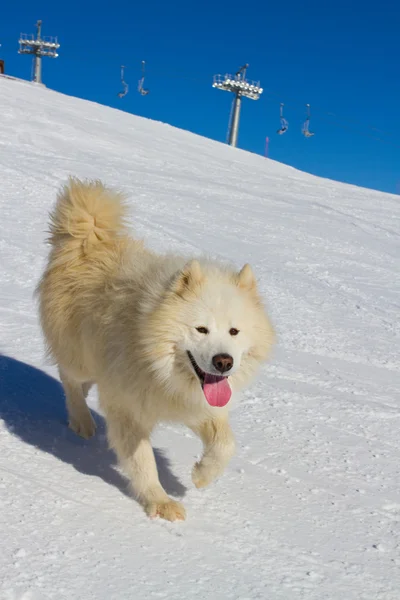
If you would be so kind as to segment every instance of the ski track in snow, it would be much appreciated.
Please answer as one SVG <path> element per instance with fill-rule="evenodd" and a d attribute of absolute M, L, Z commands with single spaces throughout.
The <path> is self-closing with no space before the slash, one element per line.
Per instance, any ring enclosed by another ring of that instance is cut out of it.
<path fill-rule="evenodd" d="M 0 600 L 230 599 L 235 600 L 398 600 L 400 596 L 400 355 L 399 332 L 400 292 L 400 198 L 315 177 L 258 156 L 242 152 L 177 129 L 26 83 L 0 77 L 2 132 L 0 139 L 1 188 L 0 197 Z M 200 451 L 200 441 L 181 426 L 161 425 L 153 437 L 161 478 L 169 493 L 184 498 L 188 521 L 176 524 L 149 520 L 126 492 L 126 482 L 106 444 L 104 423 L 93 391 L 89 399 L 99 425 L 97 437 L 85 443 L 67 429 L 61 388 L 54 368 L 46 364 L 33 294 L 47 253 L 45 242 L 48 213 L 58 188 L 70 174 L 100 179 L 127 192 L 132 202 L 132 229 L 156 250 L 199 254 L 205 251 L 241 266 L 248 261 L 254 266 L 280 341 L 273 356 L 231 416 L 238 445 L 238 453 L 221 479 L 203 492 L 193 488 L 189 472 Z"/>

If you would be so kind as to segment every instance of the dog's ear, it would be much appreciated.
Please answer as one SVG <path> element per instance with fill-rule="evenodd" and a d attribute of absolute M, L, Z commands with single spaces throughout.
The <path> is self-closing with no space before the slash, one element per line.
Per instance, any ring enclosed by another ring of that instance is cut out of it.
<path fill-rule="evenodd" d="M 243 290 L 252 291 L 256 291 L 257 287 L 256 279 L 252 269 L 249 264 L 245 264 L 238 274 L 237 277 L 237 286 Z"/>
<path fill-rule="evenodd" d="M 172 289 L 175 294 L 182 295 L 186 292 L 192 289 L 198 285 L 202 282 L 204 278 L 200 263 L 196 260 L 193 260 L 187 264 L 179 274 L 173 283 Z"/>

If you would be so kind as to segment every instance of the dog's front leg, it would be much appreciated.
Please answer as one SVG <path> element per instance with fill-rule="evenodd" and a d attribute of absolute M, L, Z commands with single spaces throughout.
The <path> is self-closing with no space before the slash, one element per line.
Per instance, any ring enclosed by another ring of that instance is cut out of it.
<path fill-rule="evenodd" d="M 198 426 L 192 428 L 195 433 L 202 439 L 204 446 L 203 455 L 200 461 L 195 464 L 192 473 L 192 479 L 196 487 L 200 488 L 206 486 L 224 471 L 227 464 L 233 455 L 235 450 L 235 443 L 233 434 L 228 421 L 228 417 L 221 417 L 206 420 Z"/>
<path fill-rule="evenodd" d="M 124 411 L 106 410 L 108 437 L 110 445 L 116 452 L 121 466 L 130 479 L 131 488 L 149 516 L 154 517 L 158 516 L 170 521 L 185 520 L 185 510 L 182 504 L 171 499 L 160 484 L 154 455 L 150 440 L 151 431 L 136 423 L 130 414 Z"/>

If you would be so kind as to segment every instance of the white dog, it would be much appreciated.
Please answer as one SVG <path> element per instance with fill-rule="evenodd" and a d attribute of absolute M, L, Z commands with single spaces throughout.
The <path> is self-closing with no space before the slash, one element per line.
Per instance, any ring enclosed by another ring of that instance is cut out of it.
<path fill-rule="evenodd" d="M 159 516 L 169 520 L 185 519 L 185 510 L 181 504 L 169 498 L 159 481 L 155 460 L 149 439 L 152 430 L 159 421 L 178 421 L 184 423 L 200 436 L 204 445 L 203 458 L 193 467 L 192 480 L 197 487 L 205 486 L 221 473 L 234 452 L 234 440 L 228 421 L 228 407 L 231 394 L 248 382 L 269 352 L 275 337 L 258 292 L 255 278 L 249 264 L 239 272 L 209 261 L 187 260 L 174 256 L 159 256 L 144 248 L 143 243 L 129 237 L 124 224 L 125 204 L 121 195 L 106 188 L 102 183 L 71 180 L 60 192 L 51 220 L 51 251 L 47 268 L 38 287 L 41 321 L 50 354 L 58 365 L 66 396 L 70 428 L 87 439 L 95 433 L 95 424 L 85 401 L 88 390 L 94 382 L 98 386 L 100 405 L 105 414 L 109 441 L 131 483 L 132 489 L 150 516 Z"/>

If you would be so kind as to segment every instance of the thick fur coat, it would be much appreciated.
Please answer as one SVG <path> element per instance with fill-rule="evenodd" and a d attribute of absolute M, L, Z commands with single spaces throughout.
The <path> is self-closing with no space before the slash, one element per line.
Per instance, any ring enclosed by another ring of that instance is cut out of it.
<path fill-rule="evenodd" d="M 100 403 L 106 419 L 109 443 L 115 451 L 136 495 L 149 515 L 173 520 L 185 518 L 185 510 L 179 502 L 170 499 L 160 484 L 150 440 L 151 429 L 160 421 L 178 421 L 184 423 L 200 436 L 204 445 L 203 458 L 193 467 L 192 480 L 197 487 L 205 486 L 221 473 L 234 452 L 234 440 L 228 421 L 229 396 L 246 385 L 269 353 L 275 337 L 257 288 L 255 277 L 248 264 L 240 272 L 207 260 L 190 260 L 172 255 L 160 256 L 146 249 L 141 241 L 131 238 L 125 225 L 126 203 L 122 195 L 109 189 L 100 182 L 82 182 L 72 178 L 60 191 L 51 219 L 50 232 L 51 250 L 47 266 L 38 288 L 41 323 L 50 354 L 58 366 L 66 397 L 70 428 L 87 439 L 95 433 L 95 424 L 85 401 L 90 386 L 97 383 Z"/>

